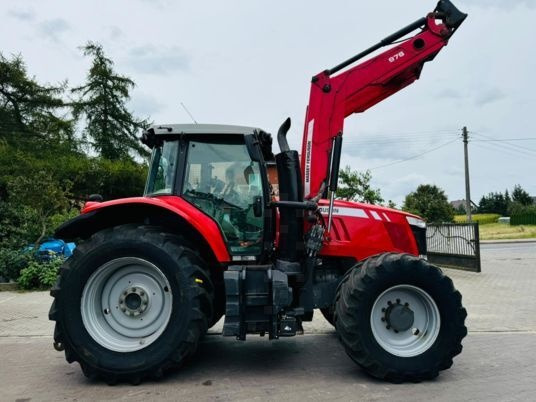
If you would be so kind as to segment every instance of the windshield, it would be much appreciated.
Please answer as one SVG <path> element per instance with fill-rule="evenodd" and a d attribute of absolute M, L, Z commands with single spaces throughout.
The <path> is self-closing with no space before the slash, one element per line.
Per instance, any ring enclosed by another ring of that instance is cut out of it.
<path fill-rule="evenodd" d="M 178 141 L 164 141 L 162 145 L 154 147 L 151 162 L 151 168 L 145 191 L 145 195 L 153 195 L 172 194 L 176 173 L 176 166 L 178 150 Z"/>

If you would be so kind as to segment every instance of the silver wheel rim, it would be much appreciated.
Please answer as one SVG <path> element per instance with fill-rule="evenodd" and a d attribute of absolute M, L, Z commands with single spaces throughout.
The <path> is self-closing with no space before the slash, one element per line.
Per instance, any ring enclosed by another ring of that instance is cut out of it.
<path fill-rule="evenodd" d="M 438 307 L 430 295 L 418 287 L 403 284 L 391 287 L 383 292 L 376 300 L 372 308 L 370 320 L 373 335 L 378 344 L 385 350 L 394 355 L 402 357 L 411 357 L 419 355 L 427 351 L 434 343 L 438 337 L 441 323 Z M 400 310 L 401 305 L 413 312 L 413 322 L 409 328 L 400 328 L 396 331 L 390 323 L 389 314 L 395 306 Z"/>
<path fill-rule="evenodd" d="M 102 346 L 110 350 L 120 352 L 132 352 L 145 348 L 156 340 L 165 329 L 170 319 L 172 308 L 172 294 L 170 285 L 167 279 L 160 269 L 153 264 L 141 258 L 129 257 L 125 257 L 112 260 L 101 266 L 90 276 L 83 290 L 81 301 L 81 313 L 83 324 L 92 339 Z"/>

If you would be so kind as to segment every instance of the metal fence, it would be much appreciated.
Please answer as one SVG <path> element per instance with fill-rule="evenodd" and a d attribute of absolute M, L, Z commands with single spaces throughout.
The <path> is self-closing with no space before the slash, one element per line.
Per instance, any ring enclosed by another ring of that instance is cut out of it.
<path fill-rule="evenodd" d="M 443 266 L 477 272 L 481 272 L 480 246 L 479 237 L 479 228 L 478 223 L 462 223 L 460 224 L 430 224 L 427 228 L 427 240 L 428 260 L 433 263 Z"/>

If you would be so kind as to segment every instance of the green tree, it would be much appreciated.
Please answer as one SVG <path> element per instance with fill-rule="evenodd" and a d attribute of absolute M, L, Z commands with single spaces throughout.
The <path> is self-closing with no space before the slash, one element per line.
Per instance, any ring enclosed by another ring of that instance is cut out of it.
<path fill-rule="evenodd" d="M 494 213 L 499 214 L 505 216 L 508 212 L 508 208 L 510 203 L 508 194 L 503 194 L 499 192 L 493 192 L 482 197 L 479 203 L 478 212 L 481 213 Z"/>
<path fill-rule="evenodd" d="M 396 209 L 397 207 L 396 203 L 394 201 L 390 200 L 389 199 L 386 206 L 389 208 Z"/>
<path fill-rule="evenodd" d="M 512 201 L 520 204 L 526 206 L 534 204 L 532 198 L 528 192 L 523 189 L 520 185 L 515 185 L 512 194 Z"/>
<path fill-rule="evenodd" d="M 74 132 L 74 124 L 72 120 L 66 117 L 66 105 L 62 99 L 66 86 L 65 82 L 56 86 L 39 84 L 36 79 L 28 76 L 26 66 L 21 56 L 14 56 L 9 59 L 0 53 L 0 138 L 9 143 L 40 139 L 49 140 L 54 140 L 58 142 L 73 142 Z"/>
<path fill-rule="evenodd" d="M 27 207 L 33 212 L 38 228 L 38 234 L 37 238 L 32 239 L 36 247 L 39 243 L 47 234 L 51 227 L 54 215 L 66 212 L 70 208 L 69 197 L 68 199 L 70 183 L 66 183 L 62 186 L 45 171 L 41 171 L 33 173 L 30 172 L 25 176 L 20 176 L 8 183 L 9 199 L 10 203 L 17 205 L 22 208 Z"/>
<path fill-rule="evenodd" d="M 453 222 L 454 218 L 454 209 L 450 204 L 443 190 L 434 185 L 420 185 L 416 190 L 406 196 L 403 206 L 403 210 L 410 212 L 423 217 L 430 223 Z"/>
<path fill-rule="evenodd" d="M 87 76 L 87 80 L 84 85 L 72 89 L 72 93 L 78 97 L 74 104 L 74 114 L 77 118 L 84 116 L 86 123 L 83 133 L 84 137 L 101 156 L 111 160 L 128 159 L 133 155 L 147 156 L 148 152 L 139 141 L 138 136 L 140 129 L 146 127 L 148 121 L 135 118 L 127 108 L 126 103 L 130 98 L 130 92 L 136 84 L 130 78 L 116 73 L 113 68 L 113 61 L 105 56 L 102 46 L 95 43 L 89 42 L 82 48 L 84 55 L 92 57 L 92 65 Z"/>
<path fill-rule="evenodd" d="M 362 172 L 356 171 L 351 169 L 350 166 L 347 166 L 339 172 L 339 185 L 336 194 L 337 198 L 349 201 L 365 202 L 372 204 L 382 204 L 384 200 L 379 189 L 372 188 L 370 183 L 372 178 L 370 171 Z"/>

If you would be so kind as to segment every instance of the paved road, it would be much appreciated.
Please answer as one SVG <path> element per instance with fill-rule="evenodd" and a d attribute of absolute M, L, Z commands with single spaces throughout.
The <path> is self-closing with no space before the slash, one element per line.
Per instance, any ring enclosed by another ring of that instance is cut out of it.
<path fill-rule="evenodd" d="M 512 258 L 516 259 L 520 257 L 531 259 L 536 259 L 536 241 L 532 242 L 514 243 L 481 243 L 481 250 L 485 255 L 485 257 L 497 256 L 501 255 Z"/>
<path fill-rule="evenodd" d="M 456 358 L 454 368 L 445 372 L 435 381 L 419 384 L 394 385 L 377 381 L 368 377 L 345 355 L 332 328 L 319 316 L 305 328 L 307 335 L 271 342 L 253 336 L 244 343 L 219 337 L 217 325 L 202 344 L 194 362 L 180 371 L 169 375 L 163 381 L 145 383 L 139 386 L 121 385 L 111 387 L 99 382 L 90 382 L 84 378 L 77 364 L 68 365 L 61 354 L 51 348 L 52 324 L 45 317 L 51 300 L 45 292 L 23 293 L 0 292 L 0 377 L 2 386 L 0 401 L 31 400 L 193 400 L 333 400 L 448 400 L 533 400 L 536 392 L 536 306 L 536 243 L 528 244 L 487 244 L 482 246 L 483 272 L 479 274 L 447 270 L 462 293 L 469 315 L 467 323 L 470 332 L 464 343 L 464 352 Z"/>

